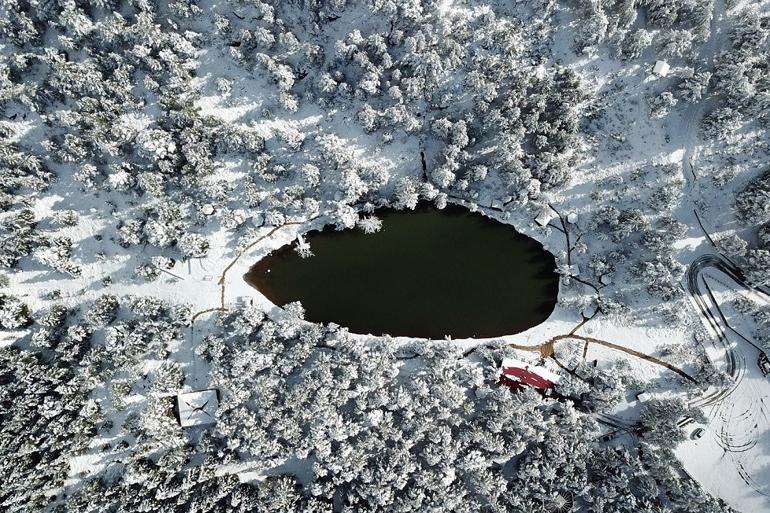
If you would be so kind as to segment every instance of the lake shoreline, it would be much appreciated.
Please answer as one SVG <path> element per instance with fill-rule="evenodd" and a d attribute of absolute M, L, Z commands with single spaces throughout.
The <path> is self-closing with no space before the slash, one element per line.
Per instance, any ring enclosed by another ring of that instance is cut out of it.
<path fill-rule="evenodd" d="M 351 332 L 427 339 L 456 338 L 488 339 L 523 332 L 550 318 L 558 300 L 559 286 L 555 258 L 541 242 L 518 231 L 512 225 L 454 203 L 442 211 L 421 203 L 415 210 L 378 209 L 375 214 L 383 220 L 383 233 L 367 235 L 353 230 L 338 231 L 329 225 L 303 231 L 303 236 L 312 249 L 320 247 L 324 254 L 303 259 L 296 255 L 290 242 L 271 251 L 252 265 L 244 276 L 247 283 L 276 306 L 300 299 L 311 322 L 333 323 L 350 327 Z M 371 308 L 360 305 L 362 297 L 354 297 L 360 286 L 372 289 Z M 318 280 L 324 282 L 314 286 L 306 299 L 296 288 Z M 414 285 L 408 281 L 394 287 L 402 273 L 423 284 Z M 332 312 L 330 304 L 347 304 L 348 312 Z M 378 310 L 387 312 L 385 324 L 373 317 Z M 329 256 L 334 244 L 343 244 L 347 248 Z M 282 274 L 281 265 L 295 265 L 294 272 Z M 442 285 L 448 290 L 431 297 L 429 292 Z M 362 264 L 365 260 L 375 271 L 369 272 Z M 337 282 L 324 280 L 336 273 Z M 443 332 L 437 326 L 443 322 L 448 328 Z M 296 289 L 287 294 L 280 287 Z M 378 276 L 390 272 L 390 280 Z M 358 257 L 349 256 L 351 251 L 361 253 Z M 337 269 L 340 265 L 347 268 L 339 274 Z M 355 276 L 352 283 L 347 282 L 352 272 Z M 302 269 L 317 266 L 316 271 Z M 278 272 L 269 272 L 276 265 Z M 388 295 L 392 301 L 379 297 Z"/>

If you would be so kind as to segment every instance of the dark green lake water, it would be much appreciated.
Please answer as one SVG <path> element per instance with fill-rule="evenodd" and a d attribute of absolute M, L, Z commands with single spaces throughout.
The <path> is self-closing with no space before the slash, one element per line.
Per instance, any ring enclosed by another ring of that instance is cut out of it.
<path fill-rule="evenodd" d="M 299 300 L 306 309 L 306 319 L 315 322 L 333 322 L 348 328 L 354 333 L 435 338 L 495 337 L 519 332 L 543 322 L 553 310 L 557 299 L 558 285 L 554 258 L 536 241 L 517 232 L 512 228 L 457 206 L 439 210 L 423 206 L 414 211 L 379 210 L 376 215 L 383 221 L 382 231 L 370 236 L 359 230 L 336 231 L 332 228 L 305 234 L 315 256 L 302 260 L 289 245 L 274 251 L 251 268 L 243 278 L 278 306 Z"/>

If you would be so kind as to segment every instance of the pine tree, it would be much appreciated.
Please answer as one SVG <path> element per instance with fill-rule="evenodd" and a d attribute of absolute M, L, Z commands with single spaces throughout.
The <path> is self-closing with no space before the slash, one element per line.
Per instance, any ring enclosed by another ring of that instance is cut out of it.
<path fill-rule="evenodd" d="M 7 330 L 22 328 L 31 325 L 32 321 L 29 309 L 21 300 L 13 296 L 5 294 L 0 294 L 0 327 Z"/>

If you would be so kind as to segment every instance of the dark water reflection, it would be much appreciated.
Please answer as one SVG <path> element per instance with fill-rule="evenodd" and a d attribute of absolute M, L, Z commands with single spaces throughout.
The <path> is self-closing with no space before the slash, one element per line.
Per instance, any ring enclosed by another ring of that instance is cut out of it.
<path fill-rule="evenodd" d="M 382 231 L 369 236 L 358 230 L 336 231 L 332 228 L 305 234 L 315 256 L 302 260 L 289 245 L 276 250 L 252 267 L 244 278 L 275 304 L 281 305 L 298 300 L 305 306 L 307 319 L 316 322 L 333 322 L 349 328 L 352 332 L 433 338 L 493 337 L 519 332 L 543 322 L 552 313 L 559 289 L 554 257 L 536 241 L 518 233 L 510 227 L 454 205 L 441 211 L 422 205 L 415 211 L 379 210 L 376 215 L 384 221 Z"/>

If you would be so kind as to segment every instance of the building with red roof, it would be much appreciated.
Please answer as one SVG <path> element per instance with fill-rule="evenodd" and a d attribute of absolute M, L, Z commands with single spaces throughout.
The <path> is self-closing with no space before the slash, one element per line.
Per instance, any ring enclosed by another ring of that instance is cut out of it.
<path fill-rule="evenodd" d="M 505 358 L 502 363 L 501 370 L 501 383 L 515 387 L 529 386 L 539 390 L 544 390 L 553 388 L 560 381 L 560 375 L 543 366 L 535 365 L 519 360 L 512 358 Z"/>

